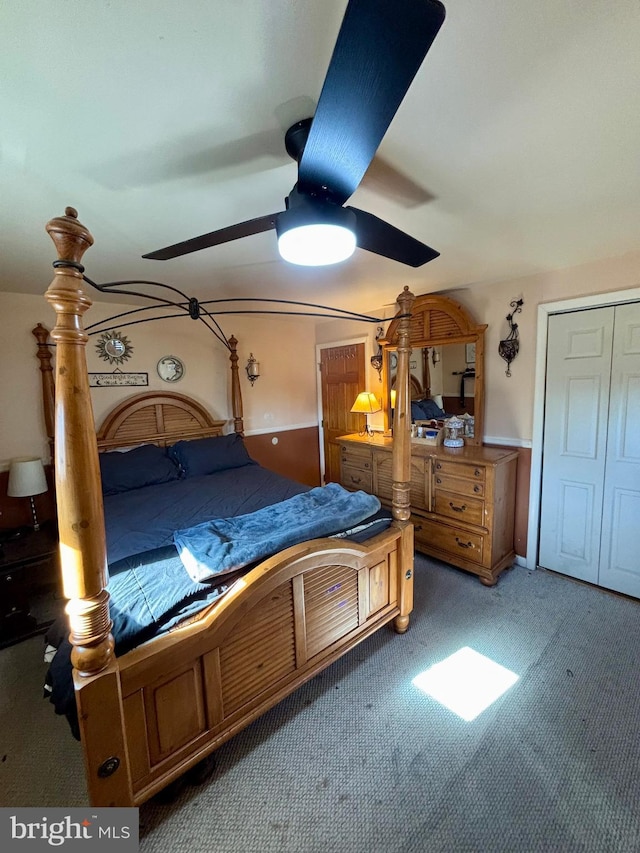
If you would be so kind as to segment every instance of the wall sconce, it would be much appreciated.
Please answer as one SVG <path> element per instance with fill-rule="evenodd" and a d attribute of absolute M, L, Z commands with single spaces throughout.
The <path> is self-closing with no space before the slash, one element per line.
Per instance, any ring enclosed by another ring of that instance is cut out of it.
<path fill-rule="evenodd" d="M 251 352 L 245 368 L 247 373 L 248 378 L 252 386 L 256 380 L 260 375 L 260 365 Z"/>
<path fill-rule="evenodd" d="M 433 347 L 431 356 L 432 358 L 432 363 L 434 367 L 440 362 L 441 358 L 441 354 L 439 353 L 435 347 Z"/>
<path fill-rule="evenodd" d="M 7 488 L 7 495 L 11 497 L 29 497 L 30 500 L 34 531 L 38 531 L 40 527 L 35 510 L 34 496 L 49 491 L 43 464 L 40 458 L 30 457 L 15 458 L 11 462 Z"/>
<path fill-rule="evenodd" d="M 376 395 L 371 392 L 361 392 L 358 395 L 350 411 L 354 413 L 367 415 L 376 413 L 381 411 L 381 405 Z M 365 416 L 365 429 L 358 433 L 361 435 L 373 435 L 373 431 L 369 425 L 368 421 Z"/>
<path fill-rule="evenodd" d="M 519 351 L 519 341 L 518 324 L 513 321 L 514 315 L 521 311 L 523 303 L 523 299 L 510 301 L 510 306 L 513 310 L 506 318 L 509 324 L 510 330 L 506 338 L 500 341 L 498 350 L 499 354 L 507 363 L 507 368 L 504 375 L 511 377 L 510 365 L 517 355 Z"/>
<path fill-rule="evenodd" d="M 371 357 L 370 362 L 373 368 L 378 372 L 379 379 L 381 382 L 381 375 L 383 363 L 383 357 L 382 348 L 379 342 L 383 335 L 383 327 L 378 327 L 375 340 L 378 344 L 377 352 Z"/>

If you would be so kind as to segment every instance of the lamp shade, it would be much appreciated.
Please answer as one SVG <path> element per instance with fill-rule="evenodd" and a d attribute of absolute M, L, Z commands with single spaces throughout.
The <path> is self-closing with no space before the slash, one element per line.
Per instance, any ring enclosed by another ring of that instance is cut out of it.
<path fill-rule="evenodd" d="M 381 411 L 381 405 L 376 395 L 371 392 L 361 392 L 357 397 L 350 411 L 353 413 L 372 414 Z"/>
<path fill-rule="evenodd" d="M 29 497 L 46 492 L 48 487 L 43 464 L 41 458 L 31 457 L 22 457 L 11 460 L 7 491 L 8 496 L 15 497 Z"/>
<path fill-rule="evenodd" d="M 397 393 L 396 389 L 391 389 L 390 394 L 390 398 L 391 408 L 395 410 L 396 402 L 396 397 Z"/>

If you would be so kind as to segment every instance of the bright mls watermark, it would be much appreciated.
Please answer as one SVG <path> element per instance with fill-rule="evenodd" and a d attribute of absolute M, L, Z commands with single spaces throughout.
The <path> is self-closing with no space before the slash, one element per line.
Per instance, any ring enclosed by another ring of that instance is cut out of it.
<path fill-rule="evenodd" d="M 3 850 L 16 851 L 40 851 L 56 849 L 86 853 L 111 851 L 121 853 L 137 853 L 139 837 L 139 813 L 137 808 L 5 808 L 0 808 L 0 846 Z"/>

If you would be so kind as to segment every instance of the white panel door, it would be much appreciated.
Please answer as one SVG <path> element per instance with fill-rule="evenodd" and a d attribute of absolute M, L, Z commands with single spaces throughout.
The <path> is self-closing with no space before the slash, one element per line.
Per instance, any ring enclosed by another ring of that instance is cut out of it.
<path fill-rule="evenodd" d="M 616 306 L 615 316 L 608 439 L 607 445 L 599 584 L 605 587 L 640 598 L 640 431 L 640 303 Z"/>
<path fill-rule="evenodd" d="M 539 562 L 541 566 L 594 584 L 598 581 L 606 451 L 614 311 L 614 307 L 607 307 L 549 316 L 541 504 Z"/>

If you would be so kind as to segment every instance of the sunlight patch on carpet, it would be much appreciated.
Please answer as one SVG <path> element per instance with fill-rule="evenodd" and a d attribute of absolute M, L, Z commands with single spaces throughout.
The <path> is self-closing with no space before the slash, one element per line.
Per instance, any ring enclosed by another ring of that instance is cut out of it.
<path fill-rule="evenodd" d="M 452 655 L 415 677 L 411 683 L 466 721 L 472 721 L 511 687 L 518 680 L 519 676 L 492 660 L 468 647 L 463 647 Z"/>

